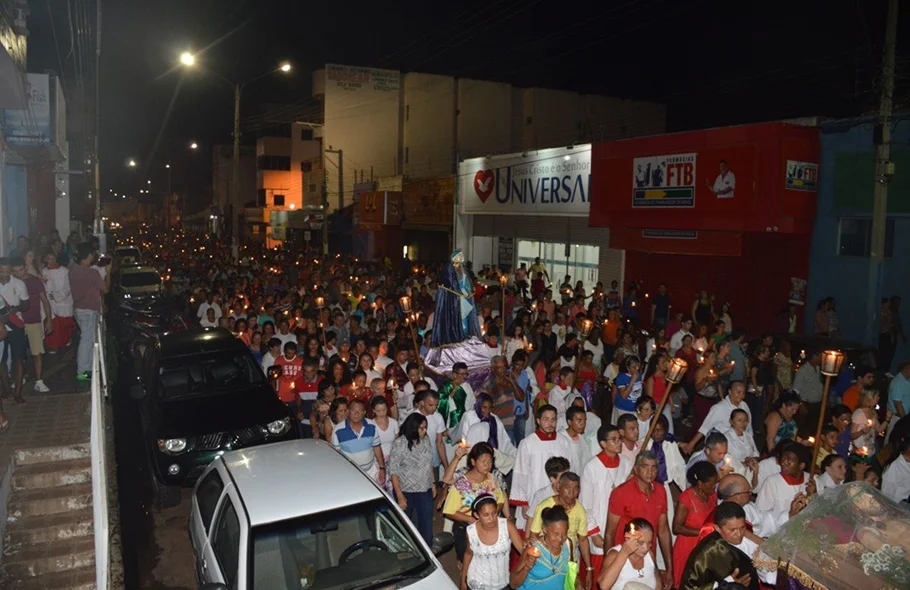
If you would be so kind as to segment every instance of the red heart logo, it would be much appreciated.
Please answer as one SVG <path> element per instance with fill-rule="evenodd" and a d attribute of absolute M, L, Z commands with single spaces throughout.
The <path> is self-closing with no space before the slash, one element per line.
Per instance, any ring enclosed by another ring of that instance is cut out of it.
<path fill-rule="evenodd" d="M 480 170 L 475 174 L 474 181 L 474 188 L 477 195 L 484 204 L 492 193 L 495 187 L 495 173 L 491 170 Z"/>

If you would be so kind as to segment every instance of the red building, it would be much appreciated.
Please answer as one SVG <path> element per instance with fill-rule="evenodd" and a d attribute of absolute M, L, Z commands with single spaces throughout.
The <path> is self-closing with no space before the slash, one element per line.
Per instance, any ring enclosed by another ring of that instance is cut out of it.
<path fill-rule="evenodd" d="M 766 123 L 641 138 L 593 145 L 592 162 L 590 227 L 610 227 L 610 247 L 626 250 L 624 280 L 639 282 L 642 296 L 656 292 L 659 282 L 667 283 L 674 309 L 690 312 L 696 293 L 703 289 L 715 295 L 715 306 L 718 311 L 722 302 L 729 302 L 734 325 L 754 333 L 768 329 L 775 314 L 788 303 L 792 278 L 805 279 L 808 275 L 809 240 L 814 218 L 818 180 L 819 140 L 816 128 L 783 123 Z"/>

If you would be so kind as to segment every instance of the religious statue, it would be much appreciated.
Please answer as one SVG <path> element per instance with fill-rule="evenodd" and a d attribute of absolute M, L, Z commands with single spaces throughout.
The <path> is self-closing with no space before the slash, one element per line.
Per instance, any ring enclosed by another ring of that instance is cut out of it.
<path fill-rule="evenodd" d="M 474 285 L 464 266 L 464 253 L 458 248 L 451 255 L 449 264 L 444 267 L 440 275 L 434 319 L 431 346 L 436 347 L 462 343 L 473 336 L 480 337 L 480 332 L 474 300 Z"/>

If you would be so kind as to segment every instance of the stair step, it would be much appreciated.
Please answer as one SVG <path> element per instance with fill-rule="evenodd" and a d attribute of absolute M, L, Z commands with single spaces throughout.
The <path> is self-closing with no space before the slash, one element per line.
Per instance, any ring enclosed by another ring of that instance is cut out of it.
<path fill-rule="evenodd" d="M 13 590 L 94 590 L 96 586 L 96 571 L 94 565 L 93 566 L 40 575 L 10 582 L 5 588 Z"/>
<path fill-rule="evenodd" d="M 13 492 L 9 502 L 8 521 L 16 521 L 27 517 L 62 513 L 80 510 L 92 507 L 92 487 L 91 483 L 60 486 L 34 490 L 18 490 Z"/>
<path fill-rule="evenodd" d="M 40 544 L 27 547 L 20 551 L 10 553 L 4 556 L 4 570 L 14 579 L 21 579 L 49 574 L 66 572 L 70 570 L 93 567 L 95 562 L 95 547 L 93 538 L 80 538 L 63 540 Z"/>
<path fill-rule="evenodd" d="M 93 535 L 94 529 L 93 511 L 90 507 L 79 510 L 60 513 L 25 517 L 8 523 L 6 530 L 5 550 L 9 551 L 29 545 L 67 539 L 88 537 Z"/>
<path fill-rule="evenodd" d="M 45 447 L 16 450 L 14 456 L 15 464 L 18 466 L 40 463 L 48 463 L 62 460 L 66 460 L 90 458 L 91 452 L 89 443 L 62 447 L 57 446 L 53 447 Z"/>
<path fill-rule="evenodd" d="M 17 465 L 13 471 L 12 480 L 12 489 L 17 490 L 31 490 L 91 482 L 91 458 L 77 458 L 44 463 L 32 463 L 21 465 Z"/>

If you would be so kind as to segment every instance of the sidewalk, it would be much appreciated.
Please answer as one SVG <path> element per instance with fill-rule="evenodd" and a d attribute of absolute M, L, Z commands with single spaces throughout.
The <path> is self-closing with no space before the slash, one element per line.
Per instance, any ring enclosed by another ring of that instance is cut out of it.
<path fill-rule="evenodd" d="M 36 394 L 33 388 L 34 382 L 31 378 L 22 389 L 27 404 L 19 405 L 11 398 L 3 400 L 3 408 L 10 426 L 6 433 L 0 435 L 0 481 L 6 473 L 11 455 L 16 449 L 55 446 L 64 446 L 89 442 L 91 411 L 89 383 L 78 383 L 75 379 L 75 347 L 61 354 L 45 356 L 44 381 L 52 390 L 46 394 Z"/>

